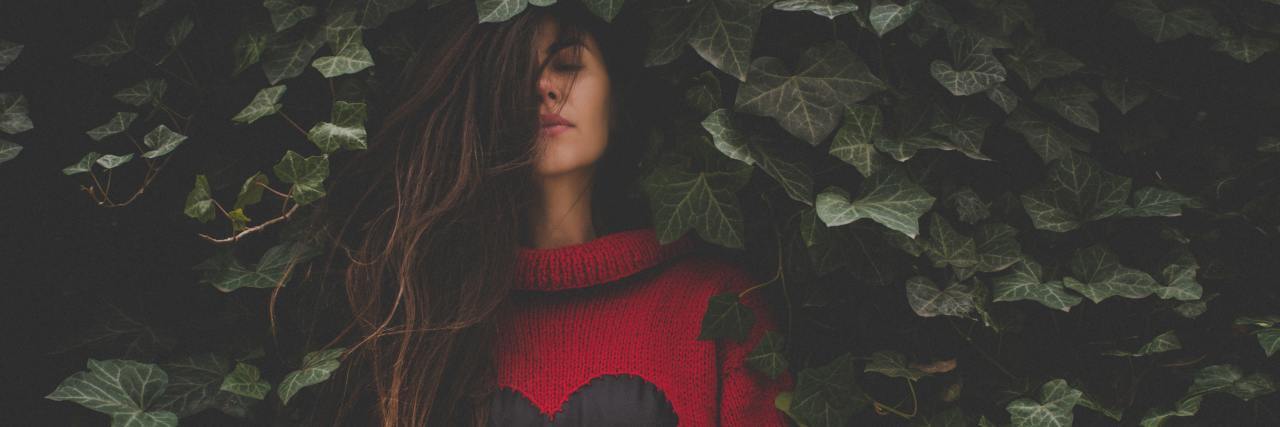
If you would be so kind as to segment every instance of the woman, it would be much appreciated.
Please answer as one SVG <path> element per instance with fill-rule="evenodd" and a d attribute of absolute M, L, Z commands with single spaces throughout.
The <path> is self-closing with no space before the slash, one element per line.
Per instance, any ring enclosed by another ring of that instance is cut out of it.
<path fill-rule="evenodd" d="M 786 425 L 785 416 L 773 406 L 776 393 L 793 387 L 789 373 L 772 379 L 744 365 L 744 357 L 775 325 L 757 292 L 743 298 L 757 318 L 746 341 L 697 340 L 710 295 L 747 288 L 755 283 L 741 266 L 697 248 L 704 246 L 691 234 L 666 245 L 658 244 L 643 201 L 626 197 L 635 183 L 647 115 L 663 111 L 664 97 L 646 92 L 660 86 L 643 81 L 642 47 L 626 44 L 645 39 L 631 13 L 607 25 L 570 0 L 530 9 L 507 22 L 478 24 L 473 1 L 454 2 L 430 11 L 440 24 L 406 66 L 390 109 L 367 150 L 359 153 L 337 179 L 320 209 L 340 224 L 337 240 L 352 262 L 343 272 L 353 319 L 341 337 L 351 351 L 337 377 L 327 382 L 321 409 L 339 409 L 337 415 L 313 415 L 323 423 L 396 426 L 515 425 Z"/>

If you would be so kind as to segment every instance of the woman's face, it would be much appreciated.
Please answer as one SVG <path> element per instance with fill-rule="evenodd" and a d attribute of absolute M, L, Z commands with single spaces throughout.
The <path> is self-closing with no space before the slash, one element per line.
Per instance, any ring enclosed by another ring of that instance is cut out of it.
<path fill-rule="evenodd" d="M 591 35 L 584 32 L 580 55 L 575 57 L 573 48 L 569 46 L 559 49 L 550 58 L 551 63 L 543 70 L 538 83 L 538 92 L 541 97 L 540 122 L 543 126 L 538 138 L 540 153 L 536 169 L 538 175 L 551 176 L 592 167 L 605 151 L 610 125 L 610 83 L 598 45 Z M 548 60 L 549 50 L 561 46 L 553 46 L 559 26 L 554 17 L 547 17 L 540 21 L 534 43 L 539 64 Z M 549 126 L 547 115 L 557 114 L 570 125 L 564 126 Z M 570 85 L 575 67 L 578 73 L 570 91 Z"/>

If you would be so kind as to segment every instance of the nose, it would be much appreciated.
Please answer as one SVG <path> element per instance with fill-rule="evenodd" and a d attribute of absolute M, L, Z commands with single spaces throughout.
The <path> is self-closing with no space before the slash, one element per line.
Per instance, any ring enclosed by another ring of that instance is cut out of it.
<path fill-rule="evenodd" d="M 543 78 L 539 80 L 539 88 L 540 96 L 543 96 L 542 100 L 550 100 L 552 105 L 558 103 L 561 99 L 561 94 L 555 84 L 547 78 Z"/>

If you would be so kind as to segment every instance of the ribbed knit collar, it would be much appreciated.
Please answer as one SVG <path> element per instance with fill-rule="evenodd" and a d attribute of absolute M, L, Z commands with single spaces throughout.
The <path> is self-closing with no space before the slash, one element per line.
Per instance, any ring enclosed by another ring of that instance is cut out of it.
<path fill-rule="evenodd" d="M 552 291 L 582 288 L 615 281 L 645 270 L 693 249 L 696 243 L 691 232 L 665 245 L 659 243 L 654 229 L 650 227 L 621 231 L 599 236 L 586 242 L 553 248 L 533 248 L 520 246 L 516 271 L 517 281 L 515 289 L 543 291 Z"/>

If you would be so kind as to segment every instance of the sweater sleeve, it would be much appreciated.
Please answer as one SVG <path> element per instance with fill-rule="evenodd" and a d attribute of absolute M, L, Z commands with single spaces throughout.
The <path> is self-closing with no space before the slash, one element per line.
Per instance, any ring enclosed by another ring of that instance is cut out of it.
<path fill-rule="evenodd" d="M 720 408 L 719 413 L 720 425 L 725 427 L 750 426 L 790 426 L 786 414 L 776 408 L 774 401 L 779 392 L 794 389 L 792 374 L 786 369 L 775 380 L 745 364 L 746 358 L 767 331 L 773 330 L 781 333 L 770 313 L 760 288 L 752 291 L 742 298 L 741 303 L 753 312 L 755 319 L 750 329 L 746 340 L 738 342 L 726 339 L 718 340 L 717 355 L 721 369 Z M 726 291 L 739 292 L 757 283 L 744 269 L 732 268 L 725 280 Z"/>

